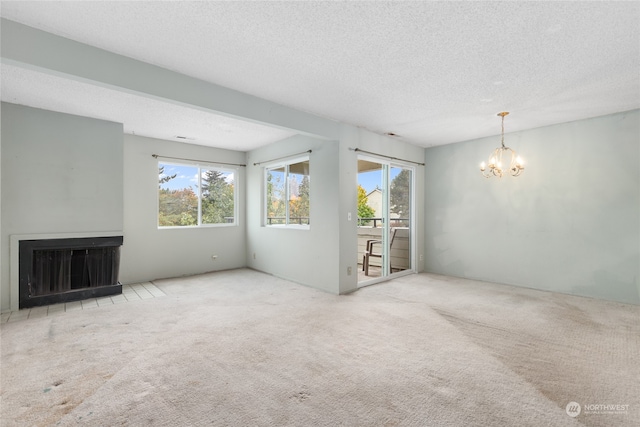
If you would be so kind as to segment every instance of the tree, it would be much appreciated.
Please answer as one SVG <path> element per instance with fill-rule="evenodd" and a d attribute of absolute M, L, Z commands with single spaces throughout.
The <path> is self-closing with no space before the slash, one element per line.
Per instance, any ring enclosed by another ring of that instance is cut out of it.
<path fill-rule="evenodd" d="M 358 185 L 358 219 L 373 218 L 375 214 L 375 210 L 368 205 L 368 198 L 365 190 L 362 186 Z M 361 221 L 361 225 L 365 224 Z M 370 221 L 365 222 L 369 223 Z"/>
<path fill-rule="evenodd" d="M 197 196 L 191 188 L 186 188 L 179 190 L 159 189 L 159 226 L 189 226 L 197 224 L 197 209 L 198 203 Z"/>
<path fill-rule="evenodd" d="M 309 175 L 304 175 L 300 184 L 298 185 L 296 190 L 297 196 L 291 196 L 289 205 L 290 207 L 290 211 L 289 215 L 293 222 L 297 221 L 301 224 L 309 224 L 310 209 L 309 200 Z"/>
<path fill-rule="evenodd" d="M 267 176 L 267 192 L 266 196 L 267 200 L 267 217 L 272 218 L 268 224 L 284 224 L 284 219 L 286 215 L 285 190 L 284 181 L 284 171 L 283 167 L 278 169 L 268 169 Z"/>
<path fill-rule="evenodd" d="M 234 184 L 233 180 L 227 181 L 228 175 L 220 171 L 214 170 L 206 170 L 202 179 L 202 224 L 215 224 L 227 222 L 227 218 L 233 218 L 235 213 L 234 206 Z"/>
<path fill-rule="evenodd" d="M 159 177 L 159 188 L 163 184 L 175 178 L 176 178 L 177 174 L 169 175 L 164 175 L 164 166 L 159 166 L 159 173 L 158 171 Z"/>
<path fill-rule="evenodd" d="M 390 192 L 390 202 L 391 206 L 390 208 L 391 212 L 398 214 L 400 218 L 409 218 L 410 213 L 411 177 L 411 173 L 409 169 L 404 169 L 391 181 Z"/>
<path fill-rule="evenodd" d="M 162 185 L 177 177 L 177 174 L 169 175 L 164 175 L 165 166 L 163 165 L 158 167 L 159 197 L 159 203 L 158 222 L 160 226 L 189 226 L 197 224 L 197 207 L 198 205 L 197 196 L 191 188 L 177 189 L 162 188 Z"/>

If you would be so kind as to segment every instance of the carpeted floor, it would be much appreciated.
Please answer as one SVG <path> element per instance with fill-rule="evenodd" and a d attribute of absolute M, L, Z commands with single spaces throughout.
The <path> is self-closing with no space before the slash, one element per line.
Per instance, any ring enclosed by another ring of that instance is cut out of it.
<path fill-rule="evenodd" d="M 4 323 L 1 332 L 1 426 L 226 426 L 499 426 L 640 426 L 640 307 L 428 274 L 413 275 L 361 289 L 348 296 L 334 296 L 251 270 L 243 269 L 154 282 L 167 296 Z M 571 401 L 581 405 L 577 417 L 568 416 L 566 408 Z"/>

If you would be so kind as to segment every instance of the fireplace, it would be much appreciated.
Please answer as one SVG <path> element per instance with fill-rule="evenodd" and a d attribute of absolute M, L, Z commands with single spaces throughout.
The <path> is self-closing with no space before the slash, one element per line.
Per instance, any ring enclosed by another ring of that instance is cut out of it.
<path fill-rule="evenodd" d="M 123 236 L 102 237 L 25 240 L 19 241 L 19 308 L 26 308 L 118 294 L 122 293 L 122 287 L 118 280 L 120 248 L 123 242 Z"/>

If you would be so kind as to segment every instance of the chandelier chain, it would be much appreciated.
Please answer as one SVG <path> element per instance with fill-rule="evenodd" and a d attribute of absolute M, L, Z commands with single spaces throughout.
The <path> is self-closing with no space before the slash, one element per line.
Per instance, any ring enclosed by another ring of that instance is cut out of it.
<path fill-rule="evenodd" d="M 501 138 L 501 142 L 503 150 L 505 148 L 504 139 L 504 119 L 505 115 L 502 115 L 502 123 Z"/>

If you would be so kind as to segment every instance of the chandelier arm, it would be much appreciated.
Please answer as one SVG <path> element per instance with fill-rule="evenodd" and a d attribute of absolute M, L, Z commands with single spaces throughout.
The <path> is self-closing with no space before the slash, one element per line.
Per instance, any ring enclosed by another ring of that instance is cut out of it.
<path fill-rule="evenodd" d="M 480 168 L 482 175 L 486 178 L 497 177 L 502 178 L 508 170 L 509 175 L 516 177 L 520 175 L 525 170 L 522 162 L 515 151 L 509 147 L 506 146 L 504 142 L 504 117 L 510 113 L 508 112 L 501 112 L 497 115 L 501 117 L 501 145 L 493 151 L 488 161 L 488 166 L 483 162 L 481 163 Z M 503 164 L 503 160 L 507 160 L 503 155 L 506 150 L 510 151 L 510 155 L 509 164 Z"/>

